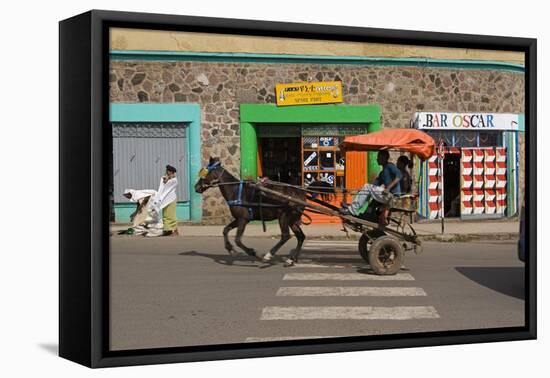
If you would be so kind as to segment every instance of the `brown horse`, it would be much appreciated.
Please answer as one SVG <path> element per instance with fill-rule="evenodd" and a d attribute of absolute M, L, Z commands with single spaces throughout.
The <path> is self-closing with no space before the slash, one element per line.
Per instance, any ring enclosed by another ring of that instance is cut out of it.
<path fill-rule="evenodd" d="M 236 178 L 223 168 L 218 158 L 210 158 L 208 167 L 202 169 L 199 179 L 194 188 L 197 193 L 202 193 L 211 187 L 218 186 L 230 209 L 233 219 L 223 230 L 224 241 L 226 250 L 232 255 L 235 251 L 228 238 L 228 234 L 232 229 L 237 228 L 235 243 L 247 254 L 259 258 L 268 263 L 279 249 L 291 238 L 289 228 L 293 231 L 298 241 L 296 247 L 285 261 L 285 266 L 294 265 L 298 260 L 299 254 L 306 236 L 300 226 L 304 208 L 272 196 L 262 194 L 252 186 L 250 182 L 242 181 Z M 281 238 L 268 253 L 260 257 L 255 250 L 244 245 L 242 241 L 242 237 L 247 224 L 253 220 L 263 220 L 268 221 L 278 219 L 281 232 Z M 307 193 L 305 189 L 282 184 L 266 183 L 265 187 L 300 200 L 305 201 Z M 322 182 L 314 182 L 308 187 L 320 192 L 323 199 L 327 200 L 333 192 L 332 186 Z"/>

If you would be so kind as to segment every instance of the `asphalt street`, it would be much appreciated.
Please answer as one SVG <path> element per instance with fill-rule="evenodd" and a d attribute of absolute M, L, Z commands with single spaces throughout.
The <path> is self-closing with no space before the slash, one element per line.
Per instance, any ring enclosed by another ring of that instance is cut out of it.
<path fill-rule="evenodd" d="M 424 243 L 424 251 L 421 255 L 407 254 L 404 267 L 396 276 L 375 276 L 357 253 L 357 241 L 306 240 L 299 266 L 287 268 L 277 258 L 274 264 L 265 264 L 246 256 L 230 257 L 224 249 L 222 237 L 178 237 L 148 238 L 128 236 L 116 236 L 111 239 L 110 280 L 110 347 L 114 350 L 236 343 L 287 339 L 384 334 L 524 326 L 524 266 L 517 260 L 516 243 Z M 276 238 L 245 238 L 245 244 L 265 254 L 275 243 Z M 286 256 L 296 243 L 292 238 L 278 253 L 279 257 Z"/>

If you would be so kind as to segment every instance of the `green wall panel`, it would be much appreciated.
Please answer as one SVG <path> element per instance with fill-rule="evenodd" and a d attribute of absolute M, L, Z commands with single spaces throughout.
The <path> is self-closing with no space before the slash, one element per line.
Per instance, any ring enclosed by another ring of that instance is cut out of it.
<path fill-rule="evenodd" d="M 343 124 L 356 124 L 355 128 L 365 127 L 369 133 L 380 129 L 381 108 L 377 105 L 313 105 L 278 107 L 273 104 L 240 104 L 241 170 L 241 178 L 246 179 L 256 179 L 258 170 L 257 163 L 257 140 L 256 125 L 267 123 L 272 124 L 271 127 L 286 127 L 286 124 Z M 368 178 L 375 177 L 380 170 L 376 162 L 376 153 L 369 153 L 368 166 Z"/>

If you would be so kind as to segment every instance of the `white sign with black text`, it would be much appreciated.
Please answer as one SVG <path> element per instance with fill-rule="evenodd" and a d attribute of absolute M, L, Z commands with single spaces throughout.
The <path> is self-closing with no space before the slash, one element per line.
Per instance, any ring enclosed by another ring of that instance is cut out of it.
<path fill-rule="evenodd" d="M 437 112 L 420 112 L 415 114 L 412 123 L 412 127 L 420 129 L 437 130 L 471 130 L 475 131 L 484 130 L 500 130 L 517 131 L 519 128 L 519 115 L 507 113 L 459 113 Z"/>

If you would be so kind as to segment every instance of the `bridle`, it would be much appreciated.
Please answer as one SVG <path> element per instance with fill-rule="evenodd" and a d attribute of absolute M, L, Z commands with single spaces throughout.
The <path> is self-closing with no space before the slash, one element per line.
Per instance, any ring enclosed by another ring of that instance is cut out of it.
<path fill-rule="evenodd" d="M 207 172 L 204 176 L 219 168 L 222 168 L 222 170 L 218 177 L 207 184 L 203 183 L 204 190 L 217 186 L 220 182 L 221 178 L 225 172 L 225 168 L 220 165 L 222 164 L 218 161 L 214 162 L 215 163 L 209 164 L 206 168 L 202 168 L 208 171 Z M 203 178 L 204 179 L 205 178 L 201 176 L 201 178 Z"/>

